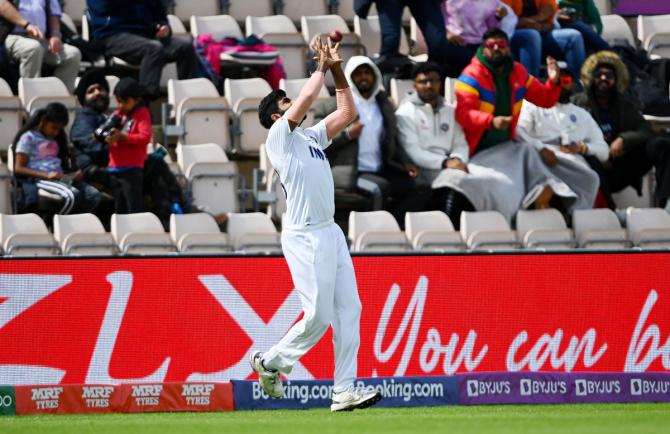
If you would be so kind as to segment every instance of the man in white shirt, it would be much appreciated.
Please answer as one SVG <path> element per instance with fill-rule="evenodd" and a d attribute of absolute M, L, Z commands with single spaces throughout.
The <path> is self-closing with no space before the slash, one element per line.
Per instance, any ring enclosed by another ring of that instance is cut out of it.
<path fill-rule="evenodd" d="M 353 265 L 343 232 L 334 222 L 334 186 L 330 166 L 324 152 L 330 141 L 356 117 L 356 111 L 351 92 L 341 67 L 338 45 L 333 46 L 330 40 L 324 46 L 318 37 L 312 49 L 317 53 L 318 66 L 296 100 L 291 101 L 282 90 L 273 91 L 263 99 L 259 106 L 259 118 L 262 125 L 270 130 L 265 144 L 270 162 L 278 173 L 286 195 L 287 210 L 282 231 L 282 249 L 302 304 L 304 315 L 277 344 L 266 352 L 253 352 L 250 357 L 251 368 L 259 375 L 259 382 L 267 394 L 278 399 L 283 393 L 280 374 L 289 374 L 297 360 L 317 343 L 332 324 L 335 364 L 332 412 L 369 407 L 381 399 L 380 393 L 354 387 L 357 371 L 357 356 L 360 339 L 360 318 L 361 308 Z M 325 73 L 330 68 L 336 87 L 337 109 L 315 126 L 303 129 L 299 126 L 323 85 Z"/>
<path fill-rule="evenodd" d="M 550 172 L 563 181 L 578 195 L 574 207 L 576 209 L 587 209 L 592 208 L 599 190 L 599 178 L 596 172 L 590 168 L 586 158 L 595 158 L 602 162 L 607 161 L 609 157 L 609 148 L 597 123 L 587 111 L 571 103 L 570 98 L 573 91 L 573 81 L 566 64 L 562 66 L 560 75 L 561 85 L 561 92 L 558 103 L 553 107 L 546 110 L 524 100 L 517 128 L 518 137 L 536 148 Z"/>

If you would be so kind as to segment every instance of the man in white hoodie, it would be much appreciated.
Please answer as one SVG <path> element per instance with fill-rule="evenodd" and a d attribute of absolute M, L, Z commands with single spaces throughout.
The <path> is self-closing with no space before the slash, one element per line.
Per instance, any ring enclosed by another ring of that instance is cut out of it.
<path fill-rule="evenodd" d="M 334 137 L 326 153 L 331 164 L 336 188 L 346 190 L 360 192 L 371 198 L 371 208 L 375 210 L 386 209 L 392 212 L 402 226 L 405 212 L 419 210 L 423 205 L 416 190 L 413 178 L 418 174 L 416 168 L 397 142 L 398 133 L 393 105 L 382 88 L 382 76 L 376 65 L 367 56 L 353 56 L 346 64 L 344 74 L 351 88 L 358 116 L 346 129 Z M 336 109 L 335 98 L 318 103 L 315 107 L 315 124 L 325 118 Z"/>

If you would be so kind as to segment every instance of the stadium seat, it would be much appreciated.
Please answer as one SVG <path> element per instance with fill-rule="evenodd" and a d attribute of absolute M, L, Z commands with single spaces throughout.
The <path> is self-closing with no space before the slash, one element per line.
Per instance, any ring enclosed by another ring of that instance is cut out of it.
<path fill-rule="evenodd" d="M 637 19 L 637 36 L 641 43 L 642 48 L 646 50 L 651 59 L 664 57 L 670 59 L 670 14 L 666 15 L 658 15 L 654 16 L 644 15 L 639 15 Z"/>
<path fill-rule="evenodd" d="M 63 215 L 55 215 L 53 222 L 54 237 L 60 245 L 63 255 L 114 255 L 118 251 L 117 246 L 111 234 L 106 232 L 100 220 L 95 215 L 88 213 L 83 214 Z"/>
<path fill-rule="evenodd" d="M 258 106 L 262 98 L 266 96 L 272 89 L 268 83 L 262 78 L 239 79 L 232 79 L 226 78 L 224 82 L 224 92 L 226 97 L 232 105 L 235 116 L 233 133 L 234 135 L 234 149 L 241 153 L 254 155 L 258 154 L 260 144 L 264 142 L 267 136 L 267 130 L 259 125 L 258 116 Z"/>
<path fill-rule="evenodd" d="M 295 22 L 297 23 L 301 21 L 301 17 L 306 15 L 311 16 L 322 15 L 326 15 L 330 13 L 330 9 L 329 6 L 330 0 L 282 0 L 281 4 L 282 4 L 281 10 L 276 12 L 287 16 Z"/>
<path fill-rule="evenodd" d="M 351 211 L 349 215 L 348 237 L 351 242 L 351 252 L 398 252 L 411 250 L 411 247 L 404 232 L 400 228 L 394 217 L 388 211 L 371 211 L 365 212 Z"/>
<path fill-rule="evenodd" d="M 608 15 L 612 13 L 612 4 L 611 0 L 594 0 L 594 2 L 601 16 L 604 15 Z"/>
<path fill-rule="evenodd" d="M 444 88 L 445 99 L 449 104 L 455 105 L 456 103 L 455 87 L 456 79 L 449 77 L 445 77 Z"/>
<path fill-rule="evenodd" d="M 523 244 L 524 248 L 531 249 L 539 249 L 562 250 L 574 248 L 576 244 L 572 230 L 568 229 L 565 220 L 559 211 L 552 208 L 547 209 L 533 210 L 518 210 L 516 217 L 516 228 L 519 241 Z"/>
<path fill-rule="evenodd" d="M 0 152 L 6 153 L 16 134 L 21 125 L 24 114 L 21 104 L 21 100 L 13 94 L 9 86 L 5 80 L 0 77 Z"/>
<path fill-rule="evenodd" d="M 310 79 L 306 78 L 301 78 L 297 79 L 280 79 L 279 88 L 284 90 L 289 98 L 295 100 L 306 83 Z M 314 103 L 308 111 L 306 115 L 306 119 L 302 122 L 302 127 L 310 127 L 314 125 Z M 331 97 L 324 85 L 321 89 L 317 97 L 317 101 L 322 100 L 330 99 Z"/>
<path fill-rule="evenodd" d="M 221 13 L 230 15 L 236 19 L 239 23 L 244 23 L 247 17 L 252 16 L 270 16 L 274 14 L 273 0 L 254 0 L 250 1 L 238 0 L 234 1 L 222 2 L 224 8 Z"/>
<path fill-rule="evenodd" d="M 593 209 L 575 210 L 572 215 L 572 224 L 579 247 L 586 249 L 597 249 L 601 250 L 620 249 L 630 248 L 632 244 L 627 238 L 626 230 L 622 229 L 619 220 L 614 212 L 609 209 L 602 208 L 598 209 Z"/>
<path fill-rule="evenodd" d="M 628 237 L 633 243 L 637 247 L 653 249 L 660 248 L 670 248 L 670 214 L 660 208 L 630 208 L 627 213 L 627 218 L 626 223 L 627 227 Z"/>
<path fill-rule="evenodd" d="M 206 33 L 210 33 L 215 40 L 220 40 L 229 37 L 244 39 L 242 31 L 235 18 L 229 15 L 203 16 L 197 16 L 193 15 L 190 19 L 191 32 L 194 38 Z M 274 63 L 278 56 L 278 52 L 268 52 L 264 53 L 252 52 L 244 52 L 230 53 L 222 52 L 220 56 L 221 61 L 233 64 L 255 66 L 266 66 Z"/>
<path fill-rule="evenodd" d="M 172 214 L 170 218 L 170 236 L 173 242 L 181 253 L 215 254 L 220 253 L 227 253 L 231 251 L 231 247 L 227 235 L 221 232 L 218 225 L 213 217 L 206 213 L 195 213 L 191 214 Z"/>
<path fill-rule="evenodd" d="M 12 214 L 12 175 L 9 170 L 8 166 L 1 162 L 0 163 L 0 214 Z"/>
<path fill-rule="evenodd" d="M 359 36 L 361 42 L 366 49 L 366 54 L 370 57 L 374 57 L 378 55 L 381 43 L 381 33 L 379 19 L 378 15 L 368 15 L 367 19 L 363 19 L 357 16 L 353 17 L 354 32 Z M 400 54 L 410 55 L 410 48 L 407 36 L 403 30 L 401 36 L 399 50 Z"/>
<path fill-rule="evenodd" d="M 461 215 L 460 227 L 461 235 L 468 248 L 472 250 L 507 250 L 520 248 L 520 244 L 517 240 L 516 232 L 512 230 L 502 214 L 496 211 L 481 211 L 479 212 L 462 212 Z"/>
<path fill-rule="evenodd" d="M 211 81 L 203 78 L 185 80 L 168 80 L 168 102 L 173 108 L 176 125 L 182 127 L 182 133 L 178 140 L 178 144 L 191 144 L 215 142 L 223 149 L 227 151 L 232 151 L 232 143 L 230 127 L 232 111 L 226 98 L 221 97 Z"/>
<path fill-rule="evenodd" d="M 279 235 L 269 216 L 263 213 L 257 212 L 252 213 L 230 213 L 228 216 L 227 231 L 232 242 L 234 251 L 244 253 L 281 253 L 281 247 Z"/>
<path fill-rule="evenodd" d="M 64 15 L 67 14 L 73 21 L 74 19 L 79 20 L 83 16 L 85 12 L 87 7 L 86 0 L 66 0 L 63 2 L 61 2 L 62 6 L 62 11 Z M 81 22 L 72 21 L 75 25 L 81 25 Z"/>
<path fill-rule="evenodd" d="M 284 15 L 272 15 L 268 16 L 246 16 L 246 33 L 248 37 L 253 34 L 261 38 L 265 42 L 275 47 L 279 53 L 288 78 L 304 78 L 307 74 L 307 59 L 308 47 L 300 33 L 291 19 Z"/>
<path fill-rule="evenodd" d="M 426 251 L 459 251 L 464 250 L 466 246 L 461 237 L 460 233 L 456 232 L 450 219 L 443 211 L 427 211 L 425 212 L 407 212 L 405 215 L 405 229 L 406 235 L 415 250 Z"/>
<path fill-rule="evenodd" d="M 265 150 L 265 144 L 261 144 L 259 151 L 259 168 L 263 173 L 262 178 L 262 182 L 265 187 L 265 191 L 270 194 L 274 193 L 275 201 L 268 204 L 267 214 L 271 217 L 272 220 L 277 222 L 281 221 L 282 216 L 286 211 L 286 196 L 280 181 L 278 173 L 273 168 Z"/>
<path fill-rule="evenodd" d="M 16 215 L 4 214 L 0 214 L 0 241 L 4 254 L 8 256 L 51 256 L 59 254 L 59 250 L 58 245 L 52 234 L 50 234 L 43 220 L 37 214 L 30 213 Z"/>
<path fill-rule="evenodd" d="M 350 31 L 345 21 L 342 17 L 335 15 L 325 15 L 309 16 L 304 13 L 301 19 L 301 28 L 303 33 L 303 37 L 306 43 L 311 46 L 312 42 L 315 37 L 320 36 L 324 41 L 331 31 L 335 30 L 340 32 L 342 36 L 340 43 L 340 51 L 342 59 L 347 59 L 355 55 L 365 55 L 365 48 L 361 43 L 358 35 Z M 326 86 L 333 87 L 334 83 L 331 74 L 326 74 Z"/>
<path fill-rule="evenodd" d="M 417 58 L 417 61 L 426 61 L 428 58 L 428 51 L 426 42 L 421 30 L 416 22 L 416 20 L 412 17 L 410 21 L 410 37 L 411 49 L 412 53 L 416 56 L 424 56 Z"/>
<path fill-rule="evenodd" d="M 389 86 L 390 88 L 390 96 L 393 103 L 397 108 L 407 96 L 411 92 L 415 91 L 414 82 L 412 79 L 403 79 L 391 78 Z"/>
<path fill-rule="evenodd" d="M 177 162 L 189 185 L 188 190 L 195 205 L 207 212 L 215 215 L 228 212 L 237 212 L 239 208 L 238 187 L 238 171 L 235 163 L 229 161 L 225 153 L 217 144 L 210 143 L 195 145 L 177 145 Z"/>
<path fill-rule="evenodd" d="M 122 254 L 164 254 L 177 251 L 169 235 L 165 232 L 161 223 L 157 216 L 149 212 L 144 213 L 126 214 L 113 214 L 111 218 L 111 232 Z"/>
<path fill-rule="evenodd" d="M 636 44 L 635 38 L 631 29 L 628 25 L 624 18 L 615 14 L 607 15 L 601 16 L 603 27 L 602 38 L 612 45 L 627 45 L 634 48 Z"/>
<path fill-rule="evenodd" d="M 70 94 L 64 83 L 57 77 L 22 78 L 18 80 L 18 95 L 26 111 L 30 113 L 37 109 L 45 107 L 48 103 L 57 102 L 62 103 L 68 110 L 70 117 L 66 132 L 68 132 L 74 120 L 75 113 L 77 106 L 76 98 Z"/>
<path fill-rule="evenodd" d="M 211 16 L 218 15 L 222 13 L 220 8 L 221 0 L 199 0 L 195 1 L 187 0 L 177 0 L 172 2 L 174 6 L 168 10 L 183 22 L 187 22 L 191 16 Z"/>

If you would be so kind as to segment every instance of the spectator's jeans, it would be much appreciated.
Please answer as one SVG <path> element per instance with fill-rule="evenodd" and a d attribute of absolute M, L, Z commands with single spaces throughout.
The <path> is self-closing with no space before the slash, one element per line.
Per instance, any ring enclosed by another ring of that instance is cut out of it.
<path fill-rule="evenodd" d="M 587 23 L 583 21 L 577 21 L 563 27 L 574 29 L 580 32 L 582 36 L 586 53 L 588 55 L 592 54 L 599 51 L 611 49 L 610 45 Z"/>
<path fill-rule="evenodd" d="M 41 42 L 37 40 L 23 36 L 10 34 L 5 41 L 5 46 L 9 57 L 13 60 L 19 63 L 20 77 L 31 78 L 40 77 L 43 63 L 55 67 L 54 76 L 58 77 L 66 86 L 71 93 L 73 91 L 75 79 L 79 71 L 81 59 L 81 54 L 78 48 L 64 43 L 63 47 L 59 55 L 55 55 L 48 50 L 45 42 Z"/>
<path fill-rule="evenodd" d="M 171 38 L 161 41 L 129 33 L 118 33 L 103 40 L 105 48 L 105 55 L 118 57 L 131 64 L 139 64 L 140 69 L 139 76 L 140 83 L 145 86 L 151 97 L 157 97 L 160 93 L 159 87 L 163 66 L 167 63 L 176 61 L 177 65 L 178 79 L 194 78 L 197 70 L 197 60 L 193 46 L 191 42 L 176 38 Z"/>
<path fill-rule="evenodd" d="M 120 171 L 109 171 L 111 188 L 114 194 L 115 206 L 115 212 L 120 214 L 144 212 L 143 189 L 143 169 L 138 167 Z"/>
<path fill-rule="evenodd" d="M 533 75 L 538 77 L 542 54 L 547 55 L 560 59 L 565 59 L 574 78 L 578 80 L 580 75 L 580 69 L 585 59 L 584 43 L 581 34 L 575 29 L 555 29 L 549 32 L 541 33 L 532 29 L 516 29 L 511 41 L 512 49 L 518 60 Z"/>
<path fill-rule="evenodd" d="M 423 34 L 427 45 L 430 60 L 434 61 L 441 65 L 447 65 L 446 32 L 439 1 L 431 0 L 412 1 L 408 0 L 377 0 L 376 5 L 379 17 L 382 39 L 381 43 L 380 56 L 391 56 L 398 55 L 402 26 L 402 16 L 405 6 L 409 7 L 411 12 Z"/>
<path fill-rule="evenodd" d="M 39 196 L 39 190 L 41 189 L 61 197 L 62 206 L 58 213 L 62 214 L 85 213 L 92 212 L 100 202 L 101 198 L 100 192 L 92 186 L 84 182 L 75 182 L 68 184 L 57 181 L 48 181 L 36 179 L 21 180 L 22 202 L 20 205 L 24 212 L 33 212 L 37 211 Z"/>

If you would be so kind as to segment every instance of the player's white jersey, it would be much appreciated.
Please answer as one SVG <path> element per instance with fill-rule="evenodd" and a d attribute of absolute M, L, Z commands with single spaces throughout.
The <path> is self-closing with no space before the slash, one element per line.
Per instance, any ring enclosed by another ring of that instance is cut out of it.
<path fill-rule="evenodd" d="M 309 128 L 296 127 L 292 132 L 284 115 L 280 120 L 276 121 L 270 129 L 266 143 L 267 154 L 274 169 L 278 172 L 287 200 L 287 211 L 283 221 L 283 229 L 309 229 L 321 227 L 334 222 L 334 186 L 330 165 L 324 151 L 329 144 L 324 120 Z"/>

